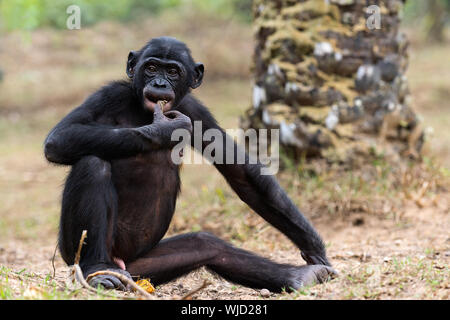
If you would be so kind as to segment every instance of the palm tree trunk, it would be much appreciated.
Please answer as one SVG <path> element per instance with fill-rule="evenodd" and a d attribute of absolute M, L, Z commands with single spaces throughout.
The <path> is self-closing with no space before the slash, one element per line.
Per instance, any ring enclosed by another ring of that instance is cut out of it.
<path fill-rule="evenodd" d="M 423 136 L 416 115 L 409 106 L 410 97 L 405 73 L 408 61 L 408 40 L 399 32 L 400 16 L 403 0 L 254 0 L 254 35 L 256 42 L 254 53 L 254 84 L 252 105 L 241 120 L 242 128 L 279 128 L 282 149 L 295 159 L 305 156 L 321 157 L 333 162 L 353 162 L 359 158 L 371 155 L 379 149 L 399 159 L 404 156 L 418 156 L 423 143 Z"/>

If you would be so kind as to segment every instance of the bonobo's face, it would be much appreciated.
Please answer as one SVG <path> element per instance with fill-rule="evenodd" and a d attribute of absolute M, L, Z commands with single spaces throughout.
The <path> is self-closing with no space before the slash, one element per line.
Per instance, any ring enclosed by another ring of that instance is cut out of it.
<path fill-rule="evenodd" d="M 153 112 L 158 101 L 163 100 L 167 101 L 163 111 L 167 111 L 176 106 L 179 101 L 188 93 L 191 88 L 196 88 L 201 84 L 204 68 L 202 64 L 194 62 L 186 45 L 178 40 L 166 37 L 153 39 L 139 51 L 133 51 L 129 54 L 127 66 L 127 74 L 133 82 L 133 86 L 144 108 Z"/>

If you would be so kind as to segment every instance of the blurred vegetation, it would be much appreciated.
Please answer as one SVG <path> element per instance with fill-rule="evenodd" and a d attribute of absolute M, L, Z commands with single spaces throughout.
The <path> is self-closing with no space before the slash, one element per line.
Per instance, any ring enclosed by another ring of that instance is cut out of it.
<path fill-rule="evenodd" d="M 88 26 L 104 20 L 115 20 L 121 22 L 129 22 L 149 15 L 154 16 L 160 14 L 164 11 L 172 9 L 197 12 L 203 15 L 210 15 L 222 19 L 228 19 L 232 18 L 249 24 L 252 19 L 252 0 L 150 0 L 118 0 L 112 1 L 98 0 L 0 0 L 0 31 L 23 30 L 32 30 L 43 27 L 47 27 L 60 29 L 65 28 L 68 15 L 65 10 L 71 5 L 78 5 L 81 9 L 81 26 Z M 450 0 L 407 0 L 404 15 L 405 24 L 419 24 L 426 39 L 436 42 L 442 42 L 445 38 L 445 28 L 448 24 L 450 13 Z"/>
<path fill-rule="evenodd" d="M 430 0 L 426 1 L 418 0 L 407 0 L 404 12 L 404 23 L 407 25 L 418 25 L 424 34 L 424 36 L 428 41 L 435 42 L 441 42 L 445 41 L 445 29 L 450 20 L 450 0 Z"/>
<path fill-rule="evenodd" d="M 66 8 L 71 5 L 78 5 L 81 9 L 81 22 L 82 26 L 92 25 L 102 20 L 116 20 L 126 22 L 136 19 L 143 15 L 156 15 L 167 9 L 173 8 L 195 10 L 204 13 L 209 13 L 221 18 L 226 18 L 232 16 L 244 21 L 250 21 L 251 12 L 251 0 L 216 0 L 212 1 L 206 0 L 118 0 L 112 1 L 96 0 L 0 0 L 0 18 L 1 28 L 5 30 L 32 30 L 41 27 L 65 28 L 67 19 Z"/>

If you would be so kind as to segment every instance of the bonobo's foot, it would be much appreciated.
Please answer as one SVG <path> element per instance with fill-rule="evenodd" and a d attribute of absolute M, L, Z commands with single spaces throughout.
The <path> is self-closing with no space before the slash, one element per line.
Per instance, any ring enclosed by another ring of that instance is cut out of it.
<path fill-rule="evenodd" d="M 311 253 L 311 254 L 304 251 L 301 251 L 301 255 L 304 260 L 306 261 L 308 265 L 320 265 L 331 266 L 331 265 L 326 256 L 323 252 L 323 254 Z"/>
<path fill-rule="evenodd" d="M 333 278 L 337 277 L 337 272 L 333 268 L 323 265 L 305 265 L 298 267 L 292 267 L 290 271 L 290 284 L 288 289 L 292 289 L 297 290 L 302 287 L 309 286 L 314 284 L 321 283 L 325 282 Z"/>
<path fill-rule="evenodd" d="M 132 280 L 130 273 L 115 266 L 103 264 L 97 265 L 88 267 L 84 273 L 86 276 L 89 285 L 95 288 L 101 286 L 106 289 L 119 289 L 124 291 L 128 291 L 131 289 L 127 287 L 127 284 L 122 282 L 121 280 L 116 277 L 112 275 L 97 275 L 93 277 L 88 276 L 98 271 L 106 270 L 115 272 L 123 275 L 129 279 Z"/>

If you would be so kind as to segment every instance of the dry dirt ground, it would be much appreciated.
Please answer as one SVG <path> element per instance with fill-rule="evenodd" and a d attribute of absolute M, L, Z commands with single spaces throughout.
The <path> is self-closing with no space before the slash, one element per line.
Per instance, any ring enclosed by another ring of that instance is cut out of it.
<path fill-rule="evenodd" d="M 356 220 L 363 225 L 355 226 L 355 220 L 340 218 L 332 222 L 327 218 L 312 221 L 329 244 L 328 254 L 336 269 L 340 272 L 340 277 L 328 283 L 292 293 L 272 294 L 268 297 L 261 297 L 260 291 L 234 285 L 202 269 L 157 288 L 155 296 L 161 299 L 179 298 L 202 284 L 205 279 L 212 284 L 193 296 L 194 299 L 432 299 L 448 299 L 450 286 L 449 281 L 448 264 L 450 260 L 450 249 L 448 207 L 432 207 L 421 209 L 411 205 L 400 220 L 389 218 L 365 216 Z M 12 271 L 3 271 L 11 291 L 11 298 L 81 298 L 102 299 L 109 298 L 101 294 L 92 296 L 86 292 L 74 290 L 75 286 L 68 284 L 69 268 L 57 257 L 55 262 L 56 274 L 54 281 L 50 280 L 53 270 L 51 259 L 54 248 L 54 238 L 49 236 L 46 241 L 31 244 L 18 241 L 3 243 L 0 252 L 0 265 Z M 273 231 L 269 239 L 284 242 L 284 248 L 277 250 L 270 250 L 271 242 L 267 241 L 258 245 L 260 253 L 277 261 L 296 264 L 303 263 L 296 250 Z M 245 241 L 240 247 L 247 248 Z M 131 295 L 118 295 L 118 297 Z"/>
<path fill-rule="evenodd" d="M 251 57 L 251 28 L 210 21 L 206 31 L 185 30 L 176 23 L 157 31 L 153 26 L 169 25 L 172 17 L 164 17 L 165 24 L 147 22 L 147 28 L 126 27 L 105 23 L 76 34 L 43 30 L 24 36 L 16 33 L 3 38 L 5 50 L 0 52 L 5 78 L 0 85 L 0 299 L 89 299 L 132 298 L 132 294 L 110 293 L 99 290 L 95 295 L 69 282 L 69 269 L 57 254 L 52 267 L 52 258 L 56 244 L 62 185 L 68 169 L 49 165 L 42 156 L 42 143 L 47 133 L 65 113 L 83 100 L 87 94 L 108 80 L 123 77 L 124 61 L 128 50 L 139 46 L 150 37 L 162 34 L 171 34 L 187 41 L 193 47 L 195 56 L 207 65 L 207 80 L 196 93 L 210 108 L 225 128 L 236 128 L 238 116 L 246 109 L 250 102 L 251 82 L 247 71 L 249 61 L 238 57 Z M 156 288 L 155 297 L 163 299 L 177 298 L 202 284 L 206 278 L 211 284 L 195 295 L 193 299 L 449 299 L 450 224 L 449 209 L 450 112 L 449 105 L 450 66 L 441 64 L 448 58 L 450 46 L 428 47 L 413 42 L 409 75 L 416 108 L 423 116 L 425 124 L 433 126 L 435 133 L 428 143 L 427 155 L 422 162 L 402 171 L 406 178 L 400 185 L 394 181 L 395 169 L 381 163 L 373 164 L 375 174 L 366 179 L 357 172 L 347 172 L 339 176 L 305 174 L 300 168 L 294 168 L 278 177 L 292 199 L 314 224 L 326 243 L 329 258 L 341 275 L 330 282 L 291 293 L 272 294 L 263 298 L 259 291 L 232 284 L 202 269 Z M 285 237 L 269 226 L 238 199 L 211 165 L 202 166 L 185 166 L 182 173 L 183 189 L 168 235 L 203 230 L 210 231 L 240 247 L 251 250 L 280 262 L 303 264 L 299 252 Z M 224 42 L 216 48 L 207 45 L 219 36 Z M 187 33 L 197 36 L 188 38 Z"/>

